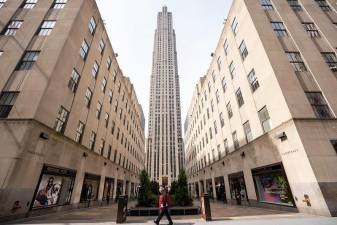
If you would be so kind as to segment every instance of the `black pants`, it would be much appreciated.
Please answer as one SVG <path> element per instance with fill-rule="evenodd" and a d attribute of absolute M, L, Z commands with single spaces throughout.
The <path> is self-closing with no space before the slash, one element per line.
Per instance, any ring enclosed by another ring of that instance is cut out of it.
<path fill-rule="evenodd" d="M 160 213 L 155 221 L 157 223 L 159 223 L 165 213 L 165 215 L 166 217 L 169 222 L 169 224 L 173 224 L 172 220 L 169 213 L 168 208 L 164 208 L 160 210 Z"/>

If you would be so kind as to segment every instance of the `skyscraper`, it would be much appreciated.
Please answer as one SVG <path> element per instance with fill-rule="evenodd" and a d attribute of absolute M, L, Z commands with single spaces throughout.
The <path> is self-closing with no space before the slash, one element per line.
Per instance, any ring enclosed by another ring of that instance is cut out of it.
<path fill-rule="evenodd" d="M 152 180 L 158 181 L 161 184 L 169 184 L 176 179 L 183 164 L 184 160 L 181 123 L 180 94 L 179 80 L 177 62 L 176 41 L 175 32 L 173 28 L 172 13 L 167 11 L 167 7 L 163 6 L 162 12 L 158 12 L 157 21 L 157 28 L 155 32 L 152 70 L 151 81 L 148 134 L 147 143 L 147 170 Z"/>

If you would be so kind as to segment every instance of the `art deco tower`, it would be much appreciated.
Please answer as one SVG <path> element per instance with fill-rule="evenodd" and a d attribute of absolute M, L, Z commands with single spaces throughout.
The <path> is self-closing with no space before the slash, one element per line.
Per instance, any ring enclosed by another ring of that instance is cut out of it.
<path fill-rule="evenodd" d="M 157 28 L 155 32 L 153 58 L 151 81 L 148 134 L 147 145 L 147 170 L 150 177 L 161 184 L 169 185 L 174 180 L 178 177 L 180 169 L 182 169 L 184 161 L 183 146 L 181 124 L 180 93 L 179 80 L 177 62 L 176 41 L 175 32 L 172 23 L 172 13 L 167 11 L 167 7 L 163 6 L 162 12 L 158 12 L 157 21 Z"/>

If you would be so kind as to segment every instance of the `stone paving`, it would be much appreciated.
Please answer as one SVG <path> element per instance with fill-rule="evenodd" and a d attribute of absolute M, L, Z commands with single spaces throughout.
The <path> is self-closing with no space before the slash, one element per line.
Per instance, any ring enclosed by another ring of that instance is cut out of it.
<path fill-rule="evenodd" d="M 184 225 L 200 225 L 205 224 L 220 225 L 337 225 L 337 218 L 332 218 L 315 216 L 296 213 L 289 213 L 281 211 L 241 206 L 233 206 L 215 202 L 211 203 L 213 222 L 206 222 L 200 218 L 200 215 L 194 216 L 172 216 L 175 224 Z M 114 225 L 116 220 L 116 215 L 117 205 L 115 204 L 108 207 L 101 207 L 85 209 L 81 209 L 64 212 L 54 213 L 50 214 L 18 221 L 11 224 L 19 225 L 23 224 L 40 225 Z M 153 224 L 154 217 L 128 217 L 127 223 L 128 225 Z M 168 224 L 166 220 L 162 224 Z"/>

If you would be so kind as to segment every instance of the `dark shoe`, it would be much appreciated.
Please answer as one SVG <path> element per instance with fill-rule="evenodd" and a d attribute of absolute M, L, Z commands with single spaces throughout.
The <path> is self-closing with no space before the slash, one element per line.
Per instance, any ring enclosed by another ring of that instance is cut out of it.
<path fill-rule="evenodd" d="M 169 225 L 173 225 L 173 222 L 170 222 Z"/>
<path fill-rule="evenodd" d="M 159 221 L 158 223 L 155 219 L 154 223 L 157 225 L 159 225 Z"/>

